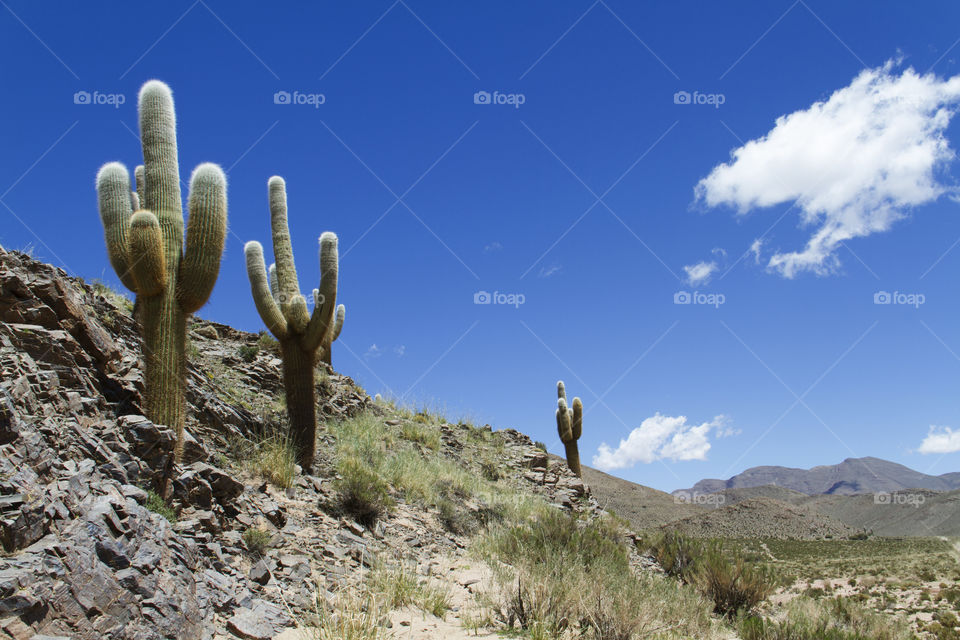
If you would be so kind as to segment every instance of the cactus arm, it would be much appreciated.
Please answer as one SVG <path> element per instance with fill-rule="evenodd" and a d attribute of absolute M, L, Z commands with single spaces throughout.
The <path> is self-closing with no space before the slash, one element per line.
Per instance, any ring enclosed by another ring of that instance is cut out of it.
<path fill-rule="evenodd" d="M 566 401 L 565 387 L 563 381 L 557 381 L 557 387 L 558 399 L 561 398 Z"/>
<path fill-rule="evenodd" d="M 269 273 L 269 284 L 271 293 L 273 296 L 276 303 L 280 304 L 279 287 L 276 271 L 276 266 L 273 262 L 269 267 L 268 271 Z"/>
<path fill-rule="evenodd" d="M 582 422 L 583 406 L 579 397 L 575 397 L 572 404 L 572 436 L 574 440 L 579 440 L 582 434 Z"/>
<path fill-rule="evenodd" d="M 183 247 L 183 222 L 176 140 L 174 105 L 170 88 L 163 82 L 152 80 L 143 85 L 139 95 L 139 108 L 140 128 L 144 159 L 144 192 L 141 198 L 141 206 L 153 212 L 157 217 L 163 234 L 167 268 L 176 273 Z"/>
<path fill-rule="evenodd" d="M 564 397 L 558 400 L 558 408 L 556 413 L 558 428 L 558 434 L 561 440 L 565 443 L 572 439 L 571 415 L 570 411 L 567 407 Z"/>
<path fill-rule="evenodd" d="M 217 279 L 224 246 L 227 222 L 226 179 L 222 170 L 216 164 L 204 163 L 195 169 L 190 182 L 189 209 L 185 249 L 178 273 L 177 296 L 184 311 L 192 314 L 207 302 Z"/>
<path fill-rule="evenodd" d="M 341 304 L 337 306 L 336 317 L 330 340 L 331 343 L 337 340 L 341 332 L 345 318 L 345 306 Z"/>
<path fill-rule="evenodd" d="M 135 174 L 135 181 L 136 191 L 140 205 L 135 210 L 142 208 L 145 200 L 145 169 L 143 165 L 138 165 L 135 169 L 134 176 Z"/>
<path fill-rule="evenodd" d="M 128 234 L 132 209 L 131 205 L 129 175 L 126 168 L 118 162 L 112 162 L 103 166 L 98 173 L 96 181 L 100 214 L 104 230 L 109 259 L 111 264 L 124 286 L 137 294 L 137 286 L 130 268 L 128 245 Z"/>
<path fill-rule="evenodd" d="M 261 246 L 259 242 L 251 241 L 246 244 L 244 249 L 247 272 L 251 285 L 251 289 L 255 304 L 259 314 L 267 327 L 278 340 L 286 337 L 288 333 L 288 327 L 287 322 L 269 291 L 266 270 Z"/>
<path fill-rule="evenodd" d="M 268 182 L 269 205 L 271 216 L 271 224 L 272 238 L 276 263 L 276 271 L 281 310 L 287 315 L 287 309 L 292 303 L 294 296 L 299 294 L 299 287 L 288 224 L 287 209 L 287 198 L 284 179 L 278 176 L 272 176 Z"/>
<path fill-rule="evenodd" d="M 167 274 L 163 249 L 163 240 L 158 220 L 151 212 L 143 210 L 135 213 L 131 218 L 129 240 L 129 253 L 133 260 L 131 267 L 133 278 L 136 283 L 138 294 L 147 297 L 160 294 L 166 286 Z"/>
<path fill-rule="evenodd" d="M 309 350 L 315 350 L 324 343 L 333 326 L 336 303 L 338 276 L 338 261 L 337 236 L 331 232 L 324 232 L 320 238 L 320 252 L 321 282 L 317 297 L 315 293 L 315 304 L 312 316 L 304 336 L 304 345 Z"/>
<path fill-rule="evenodd" d="M 297 334 L 303 334 L 307 328 L 310 320 L 310 316 L 307 310 L 306 299 L 297 292 L 287 306 L 285 315 L 289 326 L 292 331 Z"/>

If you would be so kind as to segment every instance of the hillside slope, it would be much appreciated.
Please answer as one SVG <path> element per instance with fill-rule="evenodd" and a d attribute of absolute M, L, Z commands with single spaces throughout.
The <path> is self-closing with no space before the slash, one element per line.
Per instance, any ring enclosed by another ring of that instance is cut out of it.
<path fill-rule="evenodd" d="M 603 507 L 626 519 L 638 531 L 657 527 L 675 520 L 700 513 L 703 507 L 688 503 L 679 502 L 670 494 L 642 485 L 627 481 L 586 466 L 582 466 L 583 479 L 591 489 L 592 493 Z"/>
<path fill-rule="evenodd" d="M 349 379 L 322 368 L 317 386 L 321 431 L 316 476 L 299 475 L 276 434 L 283 430 L 280 362 L 269 343 L 258 336 L 196 319 L 191 326 L 188 434 L 183 464 L 173 467 L 173 498 L 171 511 L 151 491 L 170 466 L 175 434 L 141 416 L 143 378 L 138 339 L 128 301 L 101 287 L 92 287 L 24 254 L 0 250 L 0 638 L 32 638 L 36 634 L 73 640 L 236 639 L 271 640 L 322 609 L 336 606 L 345 590 L 388 566 L 408 567 L 412 594 L 443 594 L 422 606 L 437 614 L 402 609 L 390 614 L 395 624 L 410 626 L 411 637 L 467 637 L 459 618 L 471 614 L 480 564 L 465 556 L 471 533 L 491 520 L 522 521 L 529 509 L 542 508 L 581 513 L 587 519 L 602 515 L 588 488 L 561 464 L 552 462 L 521 433 L 452 422 L 373 401 Z M 366 510 L 363 525 L 354 496 Z M 426 623 L 426 635 L 411 635 Z"/>
<path fill-rule="evenodd" d="M 745 499 L 735 504 L 711 510 L 664 525 L 663 529 L 678 532 L 695 537 L 800 539 L 845 538 L 857 533 L 854 529 L 832 517 L 812 512 L 804 508 L 763 497 Z"/>

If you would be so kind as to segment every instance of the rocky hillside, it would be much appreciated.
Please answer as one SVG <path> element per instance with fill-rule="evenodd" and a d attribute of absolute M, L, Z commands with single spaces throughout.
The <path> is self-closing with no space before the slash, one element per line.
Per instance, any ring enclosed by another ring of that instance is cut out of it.
<path fill-rule="evenodd" d="M 849 458 L 836 465 L 817 466 L 810 469 L 802 469 L 777 466 L 761 466 L 751 468 L 726 480 L 714 479 L 702 480 L 686 491 L 698 494 L 714 493 L 726 489 L 736 489 L 774 485 L 807 494 L 850 495 L 867 493 L 900 491 L 917 488 L 945 491 L 960 489 L 960 481 L 955 473 L 933 476 L 913 470 L 903 465 L 872 457 Z"/>
<path fill-rule="evenodd" d="M 767 498 L 749 498 L 728 506 L 704 511 L 699 514 L 680 519 L 664 526 L 664 530 L 677 531 L 693 537 L 798 539 L 848 538 L 858 532 L 835 518 L 812 512 L 806 509 Z"/>
<path fill-rule="evenodd" d="M 318 382 L 322 425 L 317 476 L 298 474 L 271 445 L 283 426 L 280 361 L 262 337 L 200 320 L 191 325 L 188 436 L 183 464 L 174 469 L 172 509 L 153 492 L 160 473 L 170 467 L 175 434 L 141 416 L 143 382 L 138 339 L 126 300 L 101 287 L 93 287 L 22 254 L 0 250 L 0 540 L 0 638 L 124 639 L 270 639 L 336 601 L 342 588 L 378 566 L 383 558 L 404 565 L 423 585 L 442 580 L 453 620 L 467 613 L 457 605 L 479 580 L 477 564 L 464 556 L 469 530 L 530 500 L 593 517 L 602 511 L 587 487 L 558 462 L 550 460 L 522 434 L 459 423 L 374 402 L 349 379 L 326 369 Z M 340 464 L 350 426 L 367 429 L 380 447 L 386 439 L 408 455 L 395 463 L 430 465 L 434 479 L 400 467 L 378 498 L 387 508 L 361 525 L 344 506 L 343 485 L 350 481 Z M 400 612 L 385 623 L 410 627 L 404 637 L 416 637 L 428 616 Z M 429 617 L 435 637 L 458 637 L 441 618 Z M 415 499 L 418 491 L 439 497 L 433 502 Z"/>

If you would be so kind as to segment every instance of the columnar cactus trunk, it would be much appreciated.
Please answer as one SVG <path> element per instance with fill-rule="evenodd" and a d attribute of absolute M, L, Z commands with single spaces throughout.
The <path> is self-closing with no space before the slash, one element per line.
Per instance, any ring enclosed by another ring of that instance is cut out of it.
<path fill-rule="evenodd" d="M 313 289 L 314 306 L 312 314 L 308 314 L 306 300 L 300 293 L 287 220 L 287 199 L 284 179 L 273 176 L 268 183 L 273 246 L 276 263 L 267 270 L 260 242 L 250 241 L 245 246 L 246 267 L 255 304 L 263 322 L 280 343 L 287 408 L 290 421 L 291 439 L 297 451 L 298 461 L 306 473 L 312 469 L 315 455 L 316 422 L 315 369 L 321 347 L 328 346 L 340 331 L 334 327 L 342 325 L 343 307 L 336 308 L 338 272 L 338 241 L 335 234 L 326 231 L 320 238 L 321 281 L 319 289 Z"/>
<path fill-rule="evenodd" d="M 558 407 L 556 414 L 558 434 L 565 447 L 568 466 L 578 477 L 582 476 L 578 446 L 577 442 L 582 433 L 582 403 L 579 397 L 575 397 L 572 404 L 572 408 L 567 407 L 564 383 L 559 380 L 557 384 L 558 396 Z"/>
<path fill-rule="evenodd" d="M 124 165 L 115 161 L 104 165 L 97 175 L 98 200 L 110 261 L 123 284 L 136 294 L 136 316 L 142 333 L 146 380 L 145 391 L 146 415 L 154 422 L 174 428 L 177 435 L 175 458 L 182 454 L 185 414 L 186 358 L 185 354 L 187 317 L 206 303 L 216 282 L 223 250 L 227 223 L 226 180 L 223 172 L 217 165 L 206 163 L 195 168 L 190 181 L 189 212 L 185 245 L 172 92 L 166 84 L 155 80 L 144 84 L 139 95 L 139 118 L 144 161 L 135 171 L 136 191 L 131 191 L 129 174 Z"/>

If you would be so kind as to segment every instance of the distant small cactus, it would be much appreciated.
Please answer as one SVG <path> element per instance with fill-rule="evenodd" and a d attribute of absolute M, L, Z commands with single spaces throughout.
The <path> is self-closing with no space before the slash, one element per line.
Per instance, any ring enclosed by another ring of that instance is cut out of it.
<path fill-rule="evenodd" d="M 579 396 L 573 399 L 572 408 L 567 407 L 564 383 L 559 380 L 557 384 L 558 398 L 558 407 L 556 414 L 558 433 L 561 440 L 565 444 L 567 465 L 578 477 L 582 477 L 579 453 L 577 442 L 582 433 L 582 417 L 583 407 Z"/>

